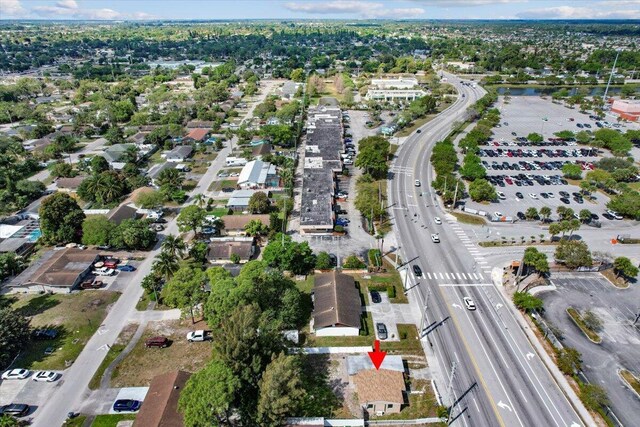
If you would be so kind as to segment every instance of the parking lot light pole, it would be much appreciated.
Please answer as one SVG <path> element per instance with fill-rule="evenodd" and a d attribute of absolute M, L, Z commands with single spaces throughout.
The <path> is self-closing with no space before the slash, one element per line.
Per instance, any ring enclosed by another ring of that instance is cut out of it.
<path fill-rule="evenodd" d="M 640 318 L 640 309 L 638 309 L 638 314 L 637 314 L 635 319 L 633 323 L 634 327 Z"/>

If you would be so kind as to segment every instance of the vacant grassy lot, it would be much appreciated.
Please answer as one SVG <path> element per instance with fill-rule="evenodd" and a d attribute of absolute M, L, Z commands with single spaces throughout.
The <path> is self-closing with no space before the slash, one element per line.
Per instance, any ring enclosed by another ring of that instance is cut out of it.
<path fill-rule="evenodd" d="M 457 218 L 459 222 L 467 224 L 478 225 L 486 225 L 487 223 L 485 219 L 479 216 L 457 212 L 451 212 L 451 214 Z"/>
<path fill-rule="evenodd" d="M 224 180 L 213 181 L 208 190 L 211 191 L 219 191 L 223 188 L 228 187 L 232 187 L 235 189 L 237 183 L 237 179 L 222 179 Z"/>
<path fill-rule="evenodd" d="M 363 286 L 367 289 L 367 298 L 370 299 L 369 291 L 369 287 L 385 292 L 387 287 L 392 286 L 395 288 L 395 297 L 390 299 L 390 303 L 408 303 L 408 299 L 404 293 L 402 282 L 399 274 L 393 267 L 386 265 L 388 273 L 377 273 L 371 274 L 369 279 L 364 278 L 365 275 L 360 275 L 356 278 L 360 283 Z"/>
<path fill-rule="evenodd" d="M 117 427 L 118 422 L 128 420 L 135 420 L 136 414 L 110 414 L 108 415 L 100 415 L 96 416 L 96 417 L 90 427 Z"/>
<path fill-rule="evenodd" d="M 186 335 L 189 331 L 197 329 L 208 329 L 207 325 L 202 322 L 192 325 L 190 320 L 177 321 L 153 322 L 148 325 L 143 335 L 130 354 L 115 368 L 111 381 L 111 387 L 148 386 L 155 376 L 174 370 L 184 370 L 190 372 L 195 372 L 203 368 L 211 358 L 211 342 L 201 342 L 189 343 L 186 339 Z M 165 336 L 172 342 L 168 348 L 146 348 L 143 341 L 154 336 Z"/>
<path fill-rule="evenodd" d="M 66 367 L 65 362 L 73 362 L 102 322 L 106 315 L 108 307 L 118 299 L 121 293 L 105 291 L 84 291 L 74 294 L 35 295 L 19 296 L 13 307 L 31 319 L 31 326 L 35 328 L 41 327 L 54 328 L 60 333 L 55 340 L 31 341 L 13 365 L 23 368 L 60 370 Z M 49 355 L 43 354 L 47 348 L 53 348 L 53 353 Z"/>
<path fill-rule="evenodd" d="M 429 380 L 411 380 L 411 391 L 421 391 L 421 394 L 408 394 L 409 404 L 403 406 L 400 413 L 376 417 L 375 420 L 405 420 L 430 417 L 435 417 L 437 413 L 438 404 Z M 431 424 L 433 426 L 446 426 L 446 422 Z"/>

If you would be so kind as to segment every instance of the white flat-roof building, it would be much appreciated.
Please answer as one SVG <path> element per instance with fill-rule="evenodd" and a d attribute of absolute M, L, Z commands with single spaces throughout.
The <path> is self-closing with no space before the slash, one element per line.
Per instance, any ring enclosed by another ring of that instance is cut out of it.
<path fill-rule="evenodd" d="M 372 79 L 371 86 L 380 89 L 411 89 L 418 85 L 418 79 L 410 77 L 406 78 L 390 78 L 376 79 Z"/>
<path fill-rule="evenodd" d="M 420 89 L 408 89 L 404 90 L 384 89 L 369 89 L 365 97 L 367 100 L 386 101 L 394 102 L 399 101 L 412 101 L 422 97 L 428 93 Z"/>

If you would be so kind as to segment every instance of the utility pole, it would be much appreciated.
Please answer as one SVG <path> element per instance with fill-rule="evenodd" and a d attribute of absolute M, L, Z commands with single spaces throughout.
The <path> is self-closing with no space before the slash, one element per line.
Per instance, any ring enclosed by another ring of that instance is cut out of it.
<path fill-rule="evenodd" d="M 452 209 L 455 209 L 456 205 L 457 194 L 459 183 L 459 181 L 456 181 L 456 185 L 454 193 L 454 198 L 453 202 Z"/>
<path fill-rule="evenodd" d="M 450 423 L 453 410 L 454 399 L 453 394 L 453 382 L 456 370 L 457 365 L 455 361 L 453 361 L 452 364 L 451 373 L 449 379 L 448 389 L 448 393 L 450 400 L 451 404 L 449 408 L 448 414 L 447 425 Z"/>
<path fill-rule="evenodd" d="M 427 293 L 426 300 L 425 298 L 424 308 L 422 313 L 419 337 L 422 338 L 424 331 L 424 326 L 426 322 L 427 311 L 428 309 L 428 305 L 431 293 L 431 289 L 429 288 L 428 287 Z"/>
<path fill-rule="evenodd" d="M 633 323 L 634 327 L 640 318 L 640 308 Z"/>

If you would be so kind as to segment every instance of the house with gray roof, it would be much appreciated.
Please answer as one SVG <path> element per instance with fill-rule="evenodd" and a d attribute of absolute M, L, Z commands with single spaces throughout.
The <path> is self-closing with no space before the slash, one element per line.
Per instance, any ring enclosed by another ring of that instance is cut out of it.
<path fill-rule="evenodd" d="M 182 145 L 176 147 L 166 154 L 166 158 L 167 162 L 183 162 L 191 156 L 193 152 L 192 146 L 188 145 Z"/>
<path fill-rule="evenodd" d="M 279 185 L 279 178 L 277 174 L 276 166 L 270 163 L 259 160 L 253 160 L 244 166 L 239 176 L 237 184 L 241 189 L 260 189 L 280 186 Z"/>

